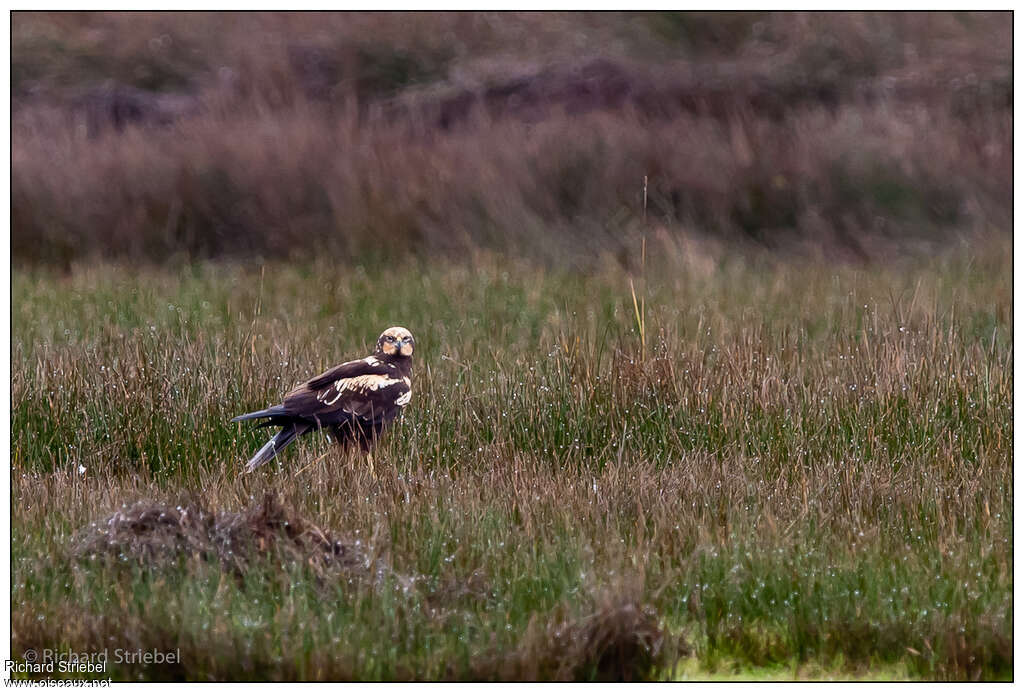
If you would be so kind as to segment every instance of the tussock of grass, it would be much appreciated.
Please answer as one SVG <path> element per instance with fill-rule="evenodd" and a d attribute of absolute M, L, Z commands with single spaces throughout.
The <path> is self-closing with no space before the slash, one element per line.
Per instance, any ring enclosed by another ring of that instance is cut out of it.
<path fill-rule="evenodd" d="M 474 674 L 480 678 L 503 681 L 644 681 L 660 679 L 688 649 L 680 639 L 671 635 L 662 627 L 653 608 L 637 601 L 642 598 L 642 588 L 635 587 L 631 590 L 604 589 L 595 599 L 590 611 L 580 616 L 568 616 L 564 606 L 543 626 L 537 618 L 530 621 L 521 640 L 511 653 L 499 656 L 492 661 L 487 657 L 481 657 Z"/>
<path fill-rule="evenodd" d="M 379 579 L 388 568 L 359 543 L 337 539 L 282 504 L 276 495 L 268 491 L 262 500 L 241 513 L 212 512 L 197 504 L 170 506 L 141 501 L 115 513 L 105 521 L 93 524 L 81 531 L 73 546 L 73 553 L 80 558 L 110 557 L 122 561 L 134 559 L 151 566 L 185 557 L 218 562 L 223 568 L 242 576 L 253 560 L 298 563 L 312 568 L 321 576 L 336 572 L 365 579 Z M 407 578 L 397 578 L 405 582 L 412 582 Z"/>

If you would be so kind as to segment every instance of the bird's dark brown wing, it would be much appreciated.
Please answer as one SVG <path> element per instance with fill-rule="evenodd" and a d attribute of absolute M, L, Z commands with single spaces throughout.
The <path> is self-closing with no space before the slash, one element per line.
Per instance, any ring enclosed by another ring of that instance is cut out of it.
<path fill-rule="evenodd" d="M 286 395 L 283 405 L 288 415 L 317 422 L 320 426 L 329 426 L 357 418 L 367 423 L 381 423 L 393 420 L 409 400 L 411 391 L 409 378 L 401 375 L 399 369 L 370 357 L 342 364 L 312 379 Z"/>
<path fill-rule="evenodd" d="M 395 370 L 384 362 L 373 356 L 346 362 L 335 366 L 294 389 L 293 393 L 305 388 L 312 389 L 320 389 L 340 379 L 374 374 L 383 375 Z"/>

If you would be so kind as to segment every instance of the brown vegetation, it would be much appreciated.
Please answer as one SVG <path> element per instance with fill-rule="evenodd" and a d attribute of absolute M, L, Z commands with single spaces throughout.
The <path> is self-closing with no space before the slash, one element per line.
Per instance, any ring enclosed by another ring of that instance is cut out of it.
<path fill-rule="evenodd" d="M 643 585 L 626 588 L 607 588 L 594 597 L 590 612 L 582 616 L 567 617 L 565 605 L 553 614 L 545 616 L 546 624 L 534 615 L 517 647 L 510 652 L 496 655 L 482 655 L 474 664 L 474 674 L 478 679 L 504 681 L 586 681 L 630 682 L 662 679 L 681 657 L 691 652 L 681 637 L 672 635 L 663 628 L 654 610 L 642 603 Z"/>
<path fill-rule="evenodd" d="M 276 495 L 268 490 L 262 500 L 241 513 L 213 512 L 199 504 L 188 503 L 171 506 L 142 501 L 116 512 L 104 521 L 91 524 L 80 532 L 73 547 L 73 553 L 80 558 L 109 557 L 118 560 L 138 560 L 149 567 L 184 557 L 219 562 L 222 568 L 242 576 L 251 562 L 271 558 L 277 562 L 294 562 L 311 567 L 321 575 L 337 572 L 363 579 L 379 579 L 388 568 L 375 555 L 367 553 L 358 541 L 336 539 L 294 511 L 284 506 Z M 410 583 L 409 578 L 399 578 L 403 582 Z"/>
<path fill-rule="evenodd" d="M 394 15 L 112 15 L 14 15 L 12 248 L 19 260 L 63 263 L 91 255 L 151 259 L 260 255 L 269 258 L 457 253 L 482 247 L 538 258 L 581 261 L 634 248 L 644 175 L 649 179 L 648 215 L 672 238 L 701 235 L 740 239 L 771 247 L 804 245 L 860 259 L 894 246 L 905 248 L 973 231 L 1008 228 L 1011 205 L 1012 84 L 1009 23 L 1002 14 L 753 14 L 525 15 L 429 14 L 409 23 Z"/>

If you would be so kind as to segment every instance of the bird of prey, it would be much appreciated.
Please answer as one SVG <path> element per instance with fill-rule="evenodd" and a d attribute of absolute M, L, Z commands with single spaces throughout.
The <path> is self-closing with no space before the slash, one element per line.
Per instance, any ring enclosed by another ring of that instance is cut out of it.
<path fill-rule="evenodd" d="M 396 419 L 411 399 L 411 368 L 415 341 L 407 328 L 389 327 L 379 336 L 375 353 L 365 358 L 346 362 L 332 368 L 297 387 L 287 394 L 281 404 L 235 417 L 231 421 L 262 420 L 258 427 L 280 426 L 281 430 L 248 461 L 245 470 L 250 472 L 270 461 L 297 437 L 321 429 L 328 430 L 337 442 L 347 448 L 357 443 L 364 452 L 368 452 L 385 427 Z"/>

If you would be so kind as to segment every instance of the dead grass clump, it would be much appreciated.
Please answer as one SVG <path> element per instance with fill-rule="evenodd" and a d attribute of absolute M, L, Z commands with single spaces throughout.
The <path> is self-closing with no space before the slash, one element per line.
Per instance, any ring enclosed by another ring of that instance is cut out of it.
<path fill-rule="evenodd" d="M 638 597 L 639 593 L 606 591 L 598 599 L 591 613 L 582 617 L 568 617 L 564 607 L 555 611 L 555 617 L 544 627 L 535 615 L 516 649 L 498 660 L 484 658 L 485 664 L 477 669 L 476 676 L 482 679 L 544 681 L 648 681 L 657 679 L 687 651 L 686 645 L 663 629 L 653 608 L 641 602 Z"/>
<path fill-rule="evenodd" d="M 252 562 L 261 557 L 271 556 L 284 562 L 310 566 L 319 573 L 336 572 L 368 577 L 375 571 L 378 578 L 383 569 L 376 560 L 357 543 L 336 538 L 284 505 L 276 495 L 267 492 L 264 498 L 241 513 L 213 512 L 196 503 L 172 507 L 145 501 L 137 502 L 129 508 L 117 511 L 103 523 L 94 523 L 81 532 L 72 551 L 78 557 L 108 557 L 152 563 L 172 561 L 182 557 L 218 562 L 226 570 L 241 575 Z"/>

